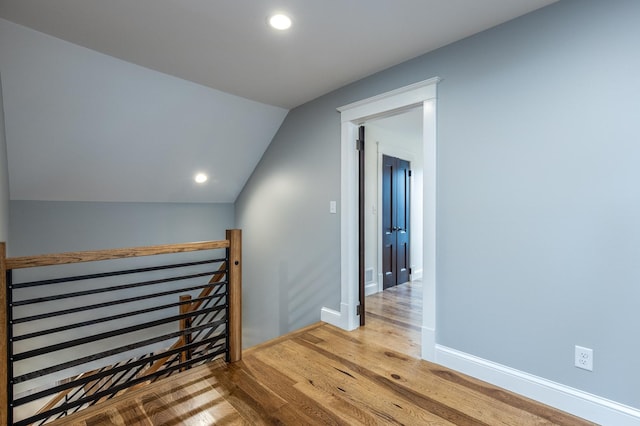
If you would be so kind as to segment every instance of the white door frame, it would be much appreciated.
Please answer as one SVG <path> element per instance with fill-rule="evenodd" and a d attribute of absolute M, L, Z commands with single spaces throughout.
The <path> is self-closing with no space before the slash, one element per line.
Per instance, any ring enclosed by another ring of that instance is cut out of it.
<path fill-rule="evenodd" d="M 358 300 L 358 190 L 357 179 L 358 173 L 356 143 L 358 126 L 368 120 L 394 114 L 421 105 L 423 106 L 423 125 L 424 167 L 423 190 L 424 213 L 423 287 L 422 358 L 435 362 L 436 328 L 436 187 L 437 167 L 436 156 L 436 88 L 440 78 L 436 77 L 338 108 L 341 115 L 341 300 L 339 311 L 323 307 L 321 311 L 321 320 L 346 330 L 353 330 L 359 327 L 359 317 L 356 311 Z"/>

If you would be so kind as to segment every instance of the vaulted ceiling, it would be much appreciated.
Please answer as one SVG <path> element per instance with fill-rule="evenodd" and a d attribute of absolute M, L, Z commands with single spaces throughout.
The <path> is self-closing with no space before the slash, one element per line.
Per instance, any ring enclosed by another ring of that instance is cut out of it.
<path fill-rule="evenodd" d="M 368 75 L 550 4 L 556 0 L 345 0 L 300 1 L 288 0 L 107 0 L 0 0 L 0 53 L 0 75 L 2 79 L 11 194 L 12 199 L 112 201 L 233 202 L 286 115 L 287 110 Z M 289 13 L 294 23 L 288 32 L 277 32 L 266 25 L 267 17 L 276 10 Z M 213 176 L 208 186 L 194 187 L 191 177 L 198 170 Z"/>

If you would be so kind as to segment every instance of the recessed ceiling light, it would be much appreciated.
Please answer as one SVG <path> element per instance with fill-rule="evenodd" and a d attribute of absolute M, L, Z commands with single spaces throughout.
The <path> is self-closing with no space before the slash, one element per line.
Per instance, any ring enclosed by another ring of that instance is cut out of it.
<path fill-rule="evenodd" d="M 194 178 L 195 182 L 199 183 L 203 183 L 207 181 L 208 180 L 208 176 L 206 174 L 202 173 L 198 173 Z"/>
<path fill-rule="evenodd" d="M 269 18 L 269 24 L 274 28 L 280 30 L 285 30 L 290 28 L 292 23 L 290 18 L 283 14 L 275 14 Z"/>

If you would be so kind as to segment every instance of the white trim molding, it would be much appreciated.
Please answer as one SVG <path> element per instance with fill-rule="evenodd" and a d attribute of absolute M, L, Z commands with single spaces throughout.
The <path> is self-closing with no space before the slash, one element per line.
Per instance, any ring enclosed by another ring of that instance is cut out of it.
<path fill-rule="evenodd" d="M 548 405 L 602 425 L 631 426 L 640 426 L 640 410 L 564 385 L 487 360 L 440 345 L 436 345 L 436 362 L 444 366 Z"/>
<path fill-rule="evenodd" d="M 411 281 L 414 281 L 421 280 L 423 275 L 423 270 L 421 269 L 415 268 L 415 270 L 413 266 L 412 267 Z"/>
<path fill-rule="evenodd" d="M 426 100 L 436 98 L 436 86 L 441 80 L 438 76 L 430 79 L 419 82 L 366 99 L 349 104 L 339 108 L 338 111 L 341 112 L 341 122 L 357 122 L 360 120 L 368 120 L 386 115 L 395 114 L 405 109 L 410 108 L 421 104 Z"/>
<path fill-rule="evenodd" d="M 321 320 L 347 330 L 357 329 L 360 321 L 356 311 L 358 300 L 358 229 L 357 214 L 358 210 L 357 161 L 355 146 L 358 125 L 374 118 L 389 116 L 422 105 L 423 109 L 424 183 L 424 238 L 423 284 L 424 292 L 423 328 L 432 331 L 432 338 L 422 341 L 422 352 L 426 360 L 435 360 L 435 296 L 436 282 L 435 259 L 436 237 L 435 230 L 437 165 L 435 156 L 436 138 L 435 118 L 436 110 L 436 87 L 441 78 L 436 77 L 338 108 L 341 115 L 341 250 L 341 303 L 339 312 L 325 307 L 321 311 Z"/>

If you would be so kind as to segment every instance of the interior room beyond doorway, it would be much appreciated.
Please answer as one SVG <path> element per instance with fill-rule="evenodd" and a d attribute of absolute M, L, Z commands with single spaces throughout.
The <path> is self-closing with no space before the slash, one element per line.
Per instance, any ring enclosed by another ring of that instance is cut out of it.
<path fill-rule="evenodd" d="M 423 108 L 419 106 L 400 114 L 367 121 L 365 125 L 365 269 L 365 294 L 370 295 L 382 291 L 384 284 L 383 259 L 383 193 L 382 189 L 383 171 L 383 156 L 392 156 L 408 161 L 411 169 L 410 186 L 409 237 L 410 243 L 409 264 L 411 269 L 410 280 L 422 279 L 423 262 Z"/>

